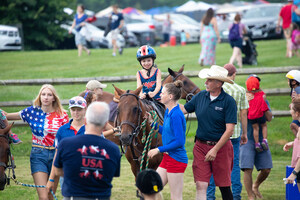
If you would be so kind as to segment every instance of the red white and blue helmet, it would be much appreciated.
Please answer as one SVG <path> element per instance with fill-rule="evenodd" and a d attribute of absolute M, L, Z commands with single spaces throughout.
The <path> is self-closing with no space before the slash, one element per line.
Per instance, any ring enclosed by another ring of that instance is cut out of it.
<path fill-rule="evenodd" d="M 154 61 L 156 59 L 156 55 L 155 51 L 151 46 L 147 45 L 144 45 L 140 47 L 137 52 L 137 60 L 140 61 L 145 58 L 149 58 L 149 57 L 153 58 Z"/>

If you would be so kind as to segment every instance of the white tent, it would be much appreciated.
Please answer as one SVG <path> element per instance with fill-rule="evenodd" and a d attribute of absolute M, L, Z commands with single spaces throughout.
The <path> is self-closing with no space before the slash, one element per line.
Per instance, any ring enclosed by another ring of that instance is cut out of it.
<path fill-rule="evenodd" d="M 213 10 L 215 6 L 205 3 L 200 1 L 201 2 L 196 2 L 191 0 L 189 1 L 184 4 L 180 6 L 175 10 L 178 12 L 190 12 L 200 10 L 206 10 L 210 8 L 213 8 Z"/>
<path fill-rule="evenodd" d="M 113 11 L 112 6 L 111 6 L 107 7 L 107 8 L 100 11 L 96 13 L 96 17 L 98 18 L 103 17 L 109 17 Z M 118 12 L 122 12 L 122 9 L 118 8 Z"/>

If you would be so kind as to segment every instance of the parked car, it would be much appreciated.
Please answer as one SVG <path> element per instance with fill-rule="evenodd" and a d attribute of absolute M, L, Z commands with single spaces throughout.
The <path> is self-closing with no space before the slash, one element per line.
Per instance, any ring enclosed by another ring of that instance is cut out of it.
<path fill-rule="evenodd" d="M 156 21 L 152 19 L 150 15 L 124 15 L 125 26 L 127 30 L 128 31 L 132 33 L 136 36 L 138 42 L 138 46 L 146 44 L 154 46 L 155 44 L 156 46 L 157 41 L 161 40 L 161 38 L 158 38 L 156 32 L 157 34 L 157 29 L 156 31 L 157 26 Z"/>
<path fill-rule="evenodd" d="M 107 33 L 109 34 L 105 37 L 104 36 L 104 31 L 89 23 L 85 23 L 87 24 L 81 28 L 80 33 L 81 34 L 86 38 L 88 48 L 112 48 L 111 35 L 111 33 Z M 125 47 L 126 44 L 125 41 L 124 37 L 120 34 L 118 36 L 117 43 L 119 47 Z M 68 31 L 71 27 L 71 25 L 66 24 L 62 24 L 61 27 L 62 28 Z M 75 36 L 76 31 L 74 28 L 72 31 L 72 32 Z"/>
<path fill-rule="evenodd" d="M 0 25 L 0 50 L 21 50 L 22 48 L 22 44 L 21 46 L 22 41 L 17 27 L 10 26 L 4 25 Z"/>
<path fill-rule="evenodd" d="M 172 34 L 176 36 L 176 41 L 179 42 L 180 42 L 180 35 L 183 29 L 185 32 L 187 37 L 186 38 L 186 42 L 188 43 L 192 43 L 199 42 L 200 34 L 200 23 L 191 18 L 186 15 L 180 14 L 170 14 L 170 18 L 172 22 L 173 22 L 171 26 L 172 31 L 171 35 Z M 167 15 L 168 14 L 161 14 L 159 15 L 155 15 L 155 19 L 162 20 L 166 19 Z M 162 28 L 162 21 L 159 27 Z M 160 32 L 161 34 L 161 29 Z"/>
<path fill-rule="evenodd" d="M 277 32 L 276 30 L 276 26 L 280 10 L 283 5 L 284 4 L 264 4 L 262 5 L 256 5 L 247 10 L 243 16 L 241 22 L 246 25 L 247 29 L 247 30 L 252 32 L 252 38 L 254 39 L 275 38 L 282 38 L 283 36 L 283 31 Z"/>

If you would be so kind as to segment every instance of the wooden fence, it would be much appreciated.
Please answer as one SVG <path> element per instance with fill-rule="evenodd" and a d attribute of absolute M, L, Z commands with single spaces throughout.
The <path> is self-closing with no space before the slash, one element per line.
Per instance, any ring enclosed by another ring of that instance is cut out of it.
<path fill-rule="evenodd" d="M 75 78 L 64 78 L 42 79 L 34 79 L 12 80 L 0 80 L 0 85 L 34 85 L 51 84 L 55 85 L 76 84 L 84 84 L 88 82 L 90 80 L 97 80 L 103 82 L 121 82 L 136 81 L 136 75 L 132 75 L 130 76 L 107 77 L 97 77 Z M 289 71 L 295 69 L 300 70 L 300 66 L 292 66 L 288 67 L 277 67 L 255 68 L 247 68 L 237 69 L 237 75 L 261 74 L 287 73 Z M 182 73 L 188 77 L 198 77 L 198 75 L 199 71 L 185 71 Z M 162 73 L 163 78 L 164 77 L 168 75 L 168 73 Z"/>

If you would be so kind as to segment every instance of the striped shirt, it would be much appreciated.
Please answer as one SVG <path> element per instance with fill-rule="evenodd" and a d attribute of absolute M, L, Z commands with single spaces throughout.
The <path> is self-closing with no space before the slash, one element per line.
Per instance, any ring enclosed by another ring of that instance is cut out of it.
<path fill-rule="evenodd" d="M 224 82 L 223 87 L 224 91 L 230 95 L 235 99 L 237 107 L 237 122 L 235 126 L 233 136 L 232 134 L 231 139 L 234 139 L 240 137 L 241 133 L 240 113 L 240 111 L 244 109 L 248 109 L 249 107 L 248 101 L 246 97 L 246 92 L 245 88 L 242 87 L 235 83 L 233 84 L 231 84 Z"/>

